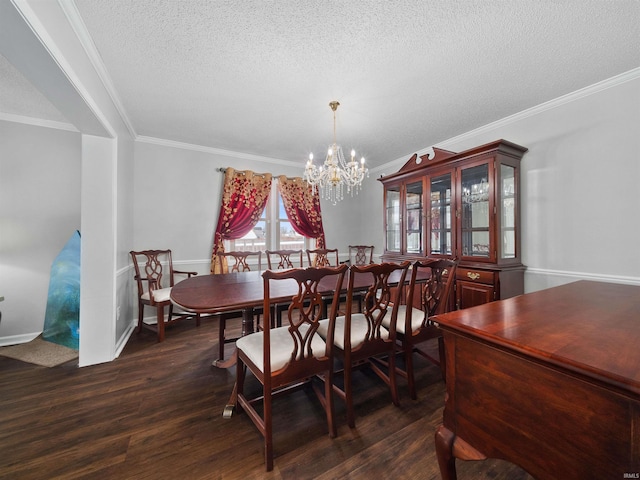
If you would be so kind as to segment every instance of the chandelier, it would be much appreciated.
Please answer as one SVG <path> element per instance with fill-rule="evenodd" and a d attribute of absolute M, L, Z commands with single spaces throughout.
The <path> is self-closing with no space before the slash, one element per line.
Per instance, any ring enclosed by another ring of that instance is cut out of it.
<path fill-rule="evenodd" d="M 359 164 L 355 158 L 355 150 L 351 150 L 351 159 L 347 162 L 344 157 L 342 149 L 336 142 L 336 111 L 340 103 L 332 100 L 329 105 L 333 112 L 333 144 L 329 147 L 326 158 L 322 166 L 313 165 L 313 154 L 309 153 L 309 160 L 307 161 L 303 177 L 313 188 L 315 193 L 320 188 L 321 196 L 330 201 L 335 205 L 344 198 L 344 186 L 351 196 L 358 193 L 365 175 L 369 176 L 368 170 L 365 166 L 365 158 L 361 158 Z"/>

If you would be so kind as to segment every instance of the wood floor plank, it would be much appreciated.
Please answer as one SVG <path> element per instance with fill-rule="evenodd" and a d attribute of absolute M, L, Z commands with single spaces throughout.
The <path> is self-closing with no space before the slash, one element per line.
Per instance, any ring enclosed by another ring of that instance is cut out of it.
<path fill-rule="evenodd" d="M 235 368 L 219 369 L 211 365 L 217 354 L 217 322 L 208 318 L 199 328 L 190 321 L 168 328 L 165 341 L 159 344 L 151 333 L 134 334 L 117 360 L 106 364 L 79 368 L 72 362 L 53 368 L 38 367 L 0 356 L 0 479 L 76 478 L 81 479 L 279 479 L 343 478 L 368 480 L 384 477 L 420 479 L 440 478 L 432 442 L 435 428 L 441 422 L 444 388 L 438 369 L 418 357 L 418 401 L 409 399 L 404 379 L 399 382 L 401 407 L 393 406 L 387 386 L 366 369 L 355 373 L 356 429 L 347 428 L 344 403 L 335 398 L 339 437 L 329 438 L 323 410 L 312 391 L 301 390 L 274 400 L 274 433 L 275 465 L 273 472 L 264 472 L 263 439 L 246 415 L 235 413 L 231 419 L 221 417 L 235 380 Z M 532 478 L 516 466 L 496 460 L 481 462 L 458 462 L 459 480 L 508 479 L 526 480 Z M 230 321 L 229 337 L 239 334 L 240 322 Z M 227 346 L 227 356 L 231 353 L 232 345 Z M 258 388 L 256 381 L 247 388 Z"/>

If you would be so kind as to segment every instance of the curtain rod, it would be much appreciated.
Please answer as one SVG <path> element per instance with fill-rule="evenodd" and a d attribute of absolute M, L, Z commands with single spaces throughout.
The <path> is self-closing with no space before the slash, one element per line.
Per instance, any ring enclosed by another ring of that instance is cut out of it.
<path fill-rule="evenodd" d="M 215 169 L 217 172 L 226 173 L 227 168 L 223 167 L 219 167 Z M 290 177 L 286 176 L 287 179 L 290 180 L 296 179 L 302 177 Z M 278 175 L 272 174 L 272 177 L 276 178 L 283 175 Z M 259 174 L 254 172 L 255 175 L 264 176 L 264 174 Z M 237 170 L 238 171 L 243 173 L 245 171 Z"/>

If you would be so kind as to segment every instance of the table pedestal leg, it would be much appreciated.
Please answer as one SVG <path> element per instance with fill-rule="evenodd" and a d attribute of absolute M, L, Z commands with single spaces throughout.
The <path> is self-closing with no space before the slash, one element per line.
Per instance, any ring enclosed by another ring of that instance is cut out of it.
<path fill-rule="evenodd" d="M 237 394 L 237 383 L 234 382 L 234 386 L 230 398 L 227 403 L 223 411 L 223 418 L 228 419 L 232 417 L 236 402 Z"/>
<path fill-rule="evenodd" d="M 254 332 L 254 312 L 252 306 L 247 308 L 243 309 L 242 324 L 242 336 L 244 336 Z"/>
<path fill-rule="evenodd" d="M 253 317 L 254 319 L 254 311 L 252 307 L 247 308 L 243 309 L 242 324 L 242 330 L 241 335 L 244 336 L 254 332 Z M 215 360 L 212 365 L 218 368 L 228 368 L 235 365 L 237 360 L 237 354 L 235 350 L 231 356 L 228 360 L 220 359 Z"/>
<path fill-rule="evenodd" d="M 228 360 L 220 359 L 216 360 L 211 364 L 215 367 L 220 368 L 228 368 L 235 365 L 237 361 L 237 353 L 235 349 L 231 356 Z"/>

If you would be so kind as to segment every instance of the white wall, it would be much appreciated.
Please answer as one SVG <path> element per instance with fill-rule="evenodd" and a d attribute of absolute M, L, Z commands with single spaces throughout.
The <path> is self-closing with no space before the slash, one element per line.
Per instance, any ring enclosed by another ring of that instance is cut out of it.
<path fill-rule="evenodd" d="M 529 292 L 580 279 L 589 279 L 640 284 L 640 251 L 637 247 L 640 232 L 638 186 L 640 181 L 640 68 L 615 78 L 436 145 L 454 151 L 461 151 L 502 138 L 529 148 L 522 161 L 522 260 L 528 268 L 525 277 L 525 291 Z M 380 219 L 365 227 L 369 235 L 377 239 L 376 244 L 383 248 L 382 224 Z M 367 201 L 373 205 L 382 205 L 382 189 L 367 189 Z M 408 159 L 403 159 L 378 169 L 375 174 L 396 172 Z"/>
<path fill-rule="evenodd" d="M 258 173 L 270 172 L 275 175 L 300 176 L 304 163 L 300 167 L 265 161 L 231 157 L 204 149 L 181 148 L 174 146 L 153 143 L 138 140 L 135 144 L 134 187 L 133 199 L 134 217 L 134 231 L 132 249 L 172 248 L 174 263 L 186 265 L 200 273 L 208 273 L 214 232 L 218 218 L 224 174 L 216 169 L 230 167 L 240 170 L 250 169 Z"/>
<path fill-rule="evenodd" d="M 74 232 L 80 229 L 80 192 L 81 138 L 79 133 L 9 122 L 0 121 L 0 295 L 6 298 L 0 305 L 2 320 L 0 327 L 0 346 L 24 342 L 36 337 L 43 330 L 51 263 Z"/>
<path fill-rule="evenodd" d="M 503 138 L 529 148 L 522 161 L 522 259 L 528 268 L 525 277 L 525 291 L 533 291 L 582 278 L 640 284 L 640 252 L 635 246 L 640 235 L 639 202 L 635 194 L 636 186 L 640 184 L 640 70 L 637 70 L 436 145 L 455 152 Z M 207 273 L 210 250 L 219 208 L 222 174 L 215 169 L 222 166 L 296 176 L 302 175 L 304 164 L 283 166 L 266 162 L 241 160 L 204 152 L 136 142 L 135 191 L 134 195 L 135 217 L 134 247 L 139 248 L 170 245 L 179 261 L 189 264 L 202 273 Z M 349 243 L 374 244 L 378 255 L 382 253 L 384 246 L 382 215 L 383 189 L 378 177 L 398 170 L 409 158 L 404 157 L 372 170 L 360 194 L 335 206 L 323 201 L 322 208 L 327 244 L 346 253 Z M 166 184 L 165 196 L 158 198 L 153 192 L 157 182 Z M 163 228 L 162 215 L 172 218 L 172 229 Z"/>
<path fill-rule="evenodd" d="M 73 2 L 46 2 L 26 0 L 19 2 L 0 2 L 0 26 L 12 35 L 3 36 L 2 53 L 73 125 L 82 135 L 81 166 L 77 171 L 83 185 L 80 189 L 82 246 L 81 261 L 80 347 L 79 360 L 80 366 L 112 360 L 128 334 L 117 327 L 117 303 L 128 300 L 128 293 L 122 286 L 125 277 L 118 274 L 117 265 L 126 271 L 126 255 L 133 237 L 132 215 L 126 213 L 133 181 L 125 181 L 133 162 L 132 129 L 118 102 L 109 90 L 110 80 L 101 75 L 99 55 L 88 38 Z M 38 144 L 40 140 L 36 134 L 26 142 Z M 34 169 L 29 175 L 39 175 L 38 169 Z M 24 333 L 26 325 L 20 324 L 18 328 Z M 30 285 L 19 284 L 25 292 Z"/>
<path fill-rule="evenodd" d="M 640 230 L 636 185 L 640 184 L 640 139 L 640 73 L 635 72 L 444 142 L 437 145 L 456 152 L 501 138 L 529 147 L 522 163 L 523 262 L 529 267 L 525 276 L 526 292 L 582 278 L 640 283 L 640 253 L 635 247 Z M 123 342 L 135 317 L 133 284 L 127 253 L 131 249 L 169 246 L 174 250 L 177 263 L 207 274 L 213 233 L 217 219 L 223 175 L 215 169 L 225 166 L 299 177 L 304 167 L 304 159 L 299 165 L 232 157 L 210 150 L 127 140 L 124 134 L 118 138 L 114 198 L 116 238 L 114 272 L 115 296 L 105 317 L 112 323 L 116 304 L 124 309 L 114 331 L 116 347 Z M 73 231 L 80 229 L 80 134 L 0 121 L 0 295 L 4 295 L 0 342 L 5 344 L 15 335 L 37 334 L 42 330 L 50 264 Z M 409 159 L 410 154 L 372 171 L 361 194 L 336 206 L 323 202 L 322 207 L 328 245 L 345 252 L 349 243 L 375 244 L 377 254 L 383 250 L 382 213 L 382 187 L 376 177 L 396 171 Z M 164 185 L 161 195 L 157 191 L 157 184 Z"/>

